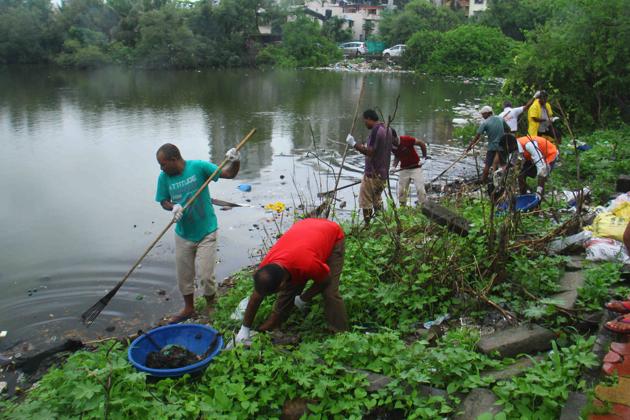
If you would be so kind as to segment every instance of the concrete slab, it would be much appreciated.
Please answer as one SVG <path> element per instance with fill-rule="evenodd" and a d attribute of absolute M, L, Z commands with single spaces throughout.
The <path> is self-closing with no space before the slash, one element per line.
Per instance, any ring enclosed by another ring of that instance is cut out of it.
<path fill-rule="evenodd" d="M 584 285 L 585 281 L 584 275 L 582 271 L 577 271 L 573 272 L 566 272 L 560 281 L 560 288 L 561 292 L 550 297 L 559 301 L 558 306 L 564 309 L 570 310 L 574 308 L 578 297 L 578 289 Z"/>
<path fill-rule="evenodd" d="M 585 260 L 583 256 L 571 256 L 567 263 L 566 262 L 565 268 L 567 272 L 572 272 L 579 271 L 583 269 L 584 262 Z"/>
<path fill-rule="evenodd" d="M 571 392 L 561 412 L 559 420 L 573 420 L 581 418 L 581 412 L 588 402 L 588 398 L 585 394 L 576 392 Z"/>
<path fill-rule="evenodd" d="M 521 354 L 534 354 L 551 348 L 551 341 L 556 337 L 553 332 L 535 324 L 527 324 L 510 328 L 496 332 L 481 339 L 478 344 L 478 348 L 482 353 L 487 354 L 498 352 L 501 357 L 512 357 Z"/>
<path fill-rule="evenodd" d="M 422 205 L 422 213 L 430 219 L 440 225 L 447 227 L 449 230 L 462 236 L 466 236 L 470 229 L 470 222 L 464 218 L 450 210 L 432 201 L 428 201 Z"/>
<path fill-rule="evenodd" d="M 526 357 L 522 358 L 518 360 L 513 364 L 503 369 L 497 370 L 489 370 L 481 372 L 480 376 L 483 378 L 490 377 L 496 381 L 509 379 L 520 375 L 533 366 L 535 361 L 539 361 L 545 358 L 547 355 L 536 355 L 533 359 Z"/>
<path fill-rule="evenodd" d="M 457 411 L 458 413 L 452 418 L 455 420 L 476 420 L 481 415 L 485 413 L 490 413 L 494 415 L 498 414 L 502 409 L 501 405 L 496 405 L 498 399 L 491 390 L 482 388 L 478 388 L 472 390 L 461 403 Z"/>

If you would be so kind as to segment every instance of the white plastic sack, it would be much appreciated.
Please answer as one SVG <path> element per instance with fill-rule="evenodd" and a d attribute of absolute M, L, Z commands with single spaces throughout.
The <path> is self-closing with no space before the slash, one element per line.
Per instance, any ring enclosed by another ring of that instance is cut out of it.
<path fill-rule="evenodd" d="M 244 317 L 244 314 L 248 304 L 249 300 L 249 296 L 241 300 L 239 304 L 230 317 L 233 320 L 238 321 L 242 321 Z"/>
<path fill-rule="evenodd" d="M 592 231 L 582 231 L 580 233 L 566 237 L 557 239 L 553 241 L 549 244 L 548 249 L 551 253 L 558 253 L 574 245 L 580 245 L 584 243 L 588 240 L 592 238 Z"/>
<path fill-rule="evenodd" d="M 580 193 L 580 190 L 574 191 L 567 190 L 563 190 L 563 194 L 565 200 L 569 206 L 575 206 L 577 201 L 577 199 Z M 591 191 L 588 187 L 584 187 L 581 191 L 583 197 L 585 198 L 589 196 Z"/>
<path fill-rule="evenodd" d="M 590 261 L 617 261 L 626 264 L 630 264 L 630 258 L 628 251 L 623 243 L 613 239 L 607 238 L 593 238 L 585 243 L 586 249 L 586 259 Z"/>
<path fill-rule="evenodd" d="M 612 212 L 621 204 L 625 202 L 630 202 L 630 192 L 624 194 L 622 194 L 618 196 L 610 202 L 606 208 L 606 211 L 611 212 Z"/>

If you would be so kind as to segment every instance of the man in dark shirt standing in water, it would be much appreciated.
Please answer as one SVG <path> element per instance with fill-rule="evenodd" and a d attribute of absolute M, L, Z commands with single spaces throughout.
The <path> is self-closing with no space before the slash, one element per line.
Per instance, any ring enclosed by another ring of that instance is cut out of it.
<path fill-rule="evenodd" d="M 374 110 L 368 109 L 363 114 L 364 122 L 366 127 L 371 130 L 370 134 L 365 143 L 361 144 L 357 143 L 352 135 L 349 133 L 346 140 L 349 147 L 353 148 L 365 156 L 365 164 L 364 175 L 360 187 L 359 202 L 359 206 L 363 211 L 364 220 L 367 224 L 377 211 L 381 211 L 383 207 L 382 194 L 385 188 L 389 173 L 392 145 L 393 138 L 392 130 L 379 120 L 378 114 Z"/>

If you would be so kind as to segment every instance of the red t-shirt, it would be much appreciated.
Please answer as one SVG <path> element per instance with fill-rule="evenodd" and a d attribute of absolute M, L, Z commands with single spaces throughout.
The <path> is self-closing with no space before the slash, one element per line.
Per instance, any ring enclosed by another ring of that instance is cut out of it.
<path fill-rule="evenodd" d="M 324 219 L 311 218 L 297 222 L 282 236 L 270 250 L 261 263 L 259 267 L 272 263 L 280 265 L 290 273 L 292 284 L 304 284 L 311 278 L 316 282 L 324 281 L 330 272 L 330 268 L 326 263 L 332 252 L 333 247 L 344 238 L 344 232 L 337 223 Z"/>
<path fill-rule="evenodd" d="M 414 147 L 416 139 L 413 137 L 404 135 L 399 137 L 400 143 L 396 149 L 393 152 L 395 156 L 400 162 L 400 168 L 403 169 L 414 167 L 418 165 L 420 160 L 418 155 Z"/>

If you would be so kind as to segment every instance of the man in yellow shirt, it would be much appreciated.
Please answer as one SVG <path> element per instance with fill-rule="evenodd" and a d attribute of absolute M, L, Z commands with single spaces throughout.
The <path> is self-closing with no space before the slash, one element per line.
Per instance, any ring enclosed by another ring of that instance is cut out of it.
<path fill-rule="evenodd" d="M 550 105 L 548 102 L 548 95 L 546 91 L 541 91 L 534 102 L 529 109 L 528 114 L 528 133 L 531 137 L 535 137 L 541 135 L 553 136 L 552 132 L 551 119 L 554 116 Z"/>

